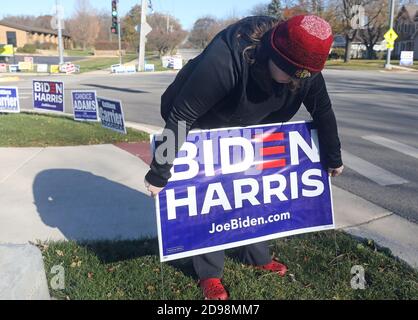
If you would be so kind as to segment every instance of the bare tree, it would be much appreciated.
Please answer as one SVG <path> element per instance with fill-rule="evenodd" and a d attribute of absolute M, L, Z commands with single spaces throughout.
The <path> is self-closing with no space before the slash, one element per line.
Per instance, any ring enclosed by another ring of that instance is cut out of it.
<path fill-rule="evenodd" d="M 378 41 L 382 40 L 383 35 L 388 27 L 388 0 L 372 0 L 365 8 L 365 12 L 368 18 L 368 22 L 365 27 L 365 28 L 359 31 L 359 35 L 367 49 L 367 59 L 375 59 L 375 54 L 374 47 Z"/>
<path fill-rule="evenodd" d="M 215 18 L 208 16 L 200 18 L 196 21 L 192 30 L 189 37 L 189 41 L 193 46 L 197 48 L 204 49 L 222 28 L 219 22 Z"/>
<path fill-rule="evenodd" d="M 107 10 L 105 11 L 103 10 L 97 14 L 97 16 L 99 23 L 99 31 L 97 39 L 97 41 L 111 41 L 112 39 L 111 26 L 111 15 Z"/>
<path fill-rule="evenodd" d="M 34 27 L 46 29 L 51 29 L 51 22 L 52 16 L 50 15 L 33 16 L 29 15 L 18 15 L 14 16 L 8 16 L 4 17 L 3 21 L 17 24 L 29 27 Z"/>
<path fill-rule="evenodd" d="M 125 16 L 122 20 L 122 35 L 123 41 L 127 43 L 131 49 L 138 48 L 139 46 L 139 35 L 135 28 L 136 26 L 141 24 L 141 12 L 142 10 L 140 5 L 134 5 Z"/>
<path fill-rule="evenodd" d="M 33 26 L 36 27 L 46 29 L 51 29 L 51 25 L 52 15 L 43 15 L 36 17 L 36 18 Z"/>
<path fill-rule="evenodd" d="M 35 16 L 25 15 L 18 15 L 12 16 L 14 15 L 7 15 L 9 16 L 5 16 L 2 21 L 17 24 L 27 26 L 34 26 L 36 18 Z"/>
<path fill-rule="evenodd" d="M 310 12 L 319 16 L 322 16 L 323 12 L 324 12 L 325 6 L 324 0 L 311 0 L 310 3 Z"/>
<path fill-rule="evenodd" d="M 267 16 L 268 14 L 268 4 L 259 4 L 257 5 L 256 5 L 250 10 L 250 14 L 256 16 Z"/>
<path fill-rule="evenodd" d="M 358 17 L 358 13 L 356 9 L 360 6 L 364 8 L 371 4 L 375 0 L 338 0 L 335 7 L 335 13 L 337 17 L 337 21 L 342 24 L 340 28 L 345 38 L 346 43 L 345 48 L 345 53 L 344 62 L 349 62 L 351 58 L 351 49 L 353 40 L 357 37 L 360 29 L 355 26 L 356 22 L 356 17 Z"/>
<path fill-rule="evenodd" d="M 172 16 L 168 16 L 163 14 L 155 13 L 148 16 L 148 22 L 153 29 L 151 33 L 147 37 L 147 47 L 149 50 L 158 51 L 159 55 L 161 56 L 167 53 L 172 53 L 183 41 L 186 37 L 187 33 L 182 27 L 178 20 Z"/>
<path fill-rule="evenodd" d="M 75 42 L 79 44 L 85 51 L 88 46 L 92 46 L 96 40 L 98 36 L 100 28 L 99 20 L 94 10 L 90 4 L 89 0 L 77 0 L 75 6 L 75 12 L 72 18 L 68 22 L 68 28 L 71 35 Z"/>

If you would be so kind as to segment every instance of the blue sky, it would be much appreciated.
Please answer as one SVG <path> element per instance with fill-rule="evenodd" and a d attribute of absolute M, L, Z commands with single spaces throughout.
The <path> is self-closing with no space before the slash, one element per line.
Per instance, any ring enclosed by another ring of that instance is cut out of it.
<path fill-rule="evenodd" d="M 179 19 L 185 28 L 189 29 L 193 26 L 193 22 L 199 17 L 209 14 L 219 18 L 225 17 L 234 13 L 239 16 L 247 15 L 254 6 L 260 3 L 266 3 L 270 1 L 266 0 L 211 0 L 207 1 L 195 0 L 152 0 L 155 11 L 162 12 L 168 12 L 175 16 Z M 55 0 L 44 0 L 40 1 L 28 0 L 15 0 L 11 1 L 7 1 L 7 5 L 3 6 L 1 15 L 14 15 L 18 14 L 31 15 L 50 14 L 55 3 Z M 110 10 L 111 4 L 111 0 L 90 0 L 90 3 L 98 10 Z M 140 2 L 140 0 L 120 0 L 120 11 L 124 14 L 135 4 Z M 65 9 L 66 16 L 70 16 L 73 11 L 75 0 L 60 0 Z"/>

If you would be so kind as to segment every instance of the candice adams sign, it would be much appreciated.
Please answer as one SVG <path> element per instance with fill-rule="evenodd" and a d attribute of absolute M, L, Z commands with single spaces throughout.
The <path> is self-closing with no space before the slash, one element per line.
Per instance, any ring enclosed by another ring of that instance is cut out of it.
<path fill-rule="evenodd" d="M 298 234 L 335 229 L 330 178 L 321 164 L 317 130 L 310 121 L 284 124 L 260 126 L 245 128 L 196 131 L 189 134 L 173 166 L 171 179 L 166 187 L 159 195 L 156 200 L 158 231 L 161 261 L 169 261 Z M 161 136 L 153 136 L 153 145 L 162 140 Z M 164 146 L 157 143 L 159 149 Z"/>

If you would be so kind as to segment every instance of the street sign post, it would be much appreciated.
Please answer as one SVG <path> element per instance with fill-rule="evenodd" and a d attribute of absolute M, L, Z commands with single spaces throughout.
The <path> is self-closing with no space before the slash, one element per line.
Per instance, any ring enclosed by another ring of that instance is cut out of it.
<path fill-rule="evenodd" d="M 384 36 L 384 37 L 388 43 L 393 43 L 398 39 L 398 35 L 397 34 L 392 27 Z"/>
<path fill-rule="evenodd" d="M 145 69 L 145 53 L 146 41 L 146 37 L 152 30 L 151 26 L 147 23 L 146 18 L 147 11 L 148 5 L 147 0 L 141 0 L 141 24 L 139 29 L 140 33 L 139 50 L 138 67 L 138 71 L 144 71 Z"/>
<path fill-rule="evenodd" d="M 63 23 L 64 15 L 64 7 L 60 4 L 59 0 L 55 0 L 55 5 L 53 8 L 53 16 L 51 19 L 51 28 L 58 31 L 58 45 L 60 61 L 59 63 L 61 66 L 64 62 L 64 48 L 63 41 L 62 32 L 64 29 L 64 21 Z"/>
<path fill-rule="evenodd" d="M 389 31 L 385 34 L 385 38 L 387 42 L 387 50 L 388 48 L 385 68 L 387 69 L 391 69 L 392 68 L 391 63 L 391 55 L 392 51 L 394 48 L 394 43 L 398 36 L 394 30 L 393 29 L 394 24 L 395 4 L 395 0 L 391 0 L 390 9 L 390 15 L 389 24 L 390 26 Z"/>

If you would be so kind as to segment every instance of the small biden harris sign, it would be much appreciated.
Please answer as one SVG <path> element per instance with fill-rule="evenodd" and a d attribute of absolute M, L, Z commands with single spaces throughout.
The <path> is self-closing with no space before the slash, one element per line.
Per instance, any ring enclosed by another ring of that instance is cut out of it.
<path fill-rule="evenodd" d="M 191 132 L 174 162 L 171 179 L 166 187 L 156 199 L 158 230 L 161 261 L 169 261 L 289 236 L 299 234 L 335 229 L 330 177 L 321 164 L 317 130 L 311 121 L 240 128 Z M 164 143 L 171 140 L 156 134 L 153 138 L 153 147 L 164 148 Z"/>

